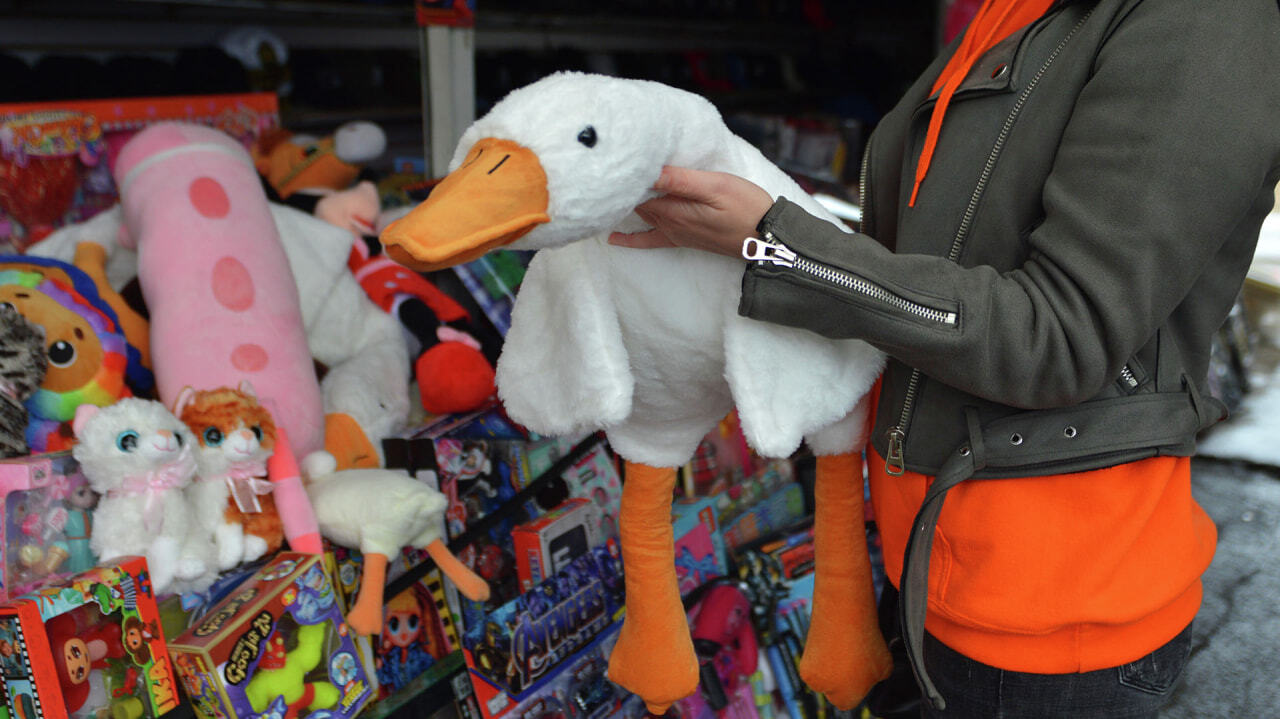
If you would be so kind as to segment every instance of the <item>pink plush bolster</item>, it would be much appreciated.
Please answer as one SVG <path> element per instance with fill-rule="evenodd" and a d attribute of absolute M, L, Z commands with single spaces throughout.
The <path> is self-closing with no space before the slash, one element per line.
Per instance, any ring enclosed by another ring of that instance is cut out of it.
<path fill-rule="evenodd" d="M 268 476 L 272 483 L 276 504 L 290 548 L 295 551 L 316 554 L 323 552 L 317 520 L 302 482 L 297 461 L 289 441 L 287 431 L 278 426 L 276 444 L 272 455 L 267 462 Z"/>
<path fill-rule="evenodd" d="M 164 123 L 143 130 L 122 148 L 113 171 L 121 194 L 128 240 L 137 245 L 139 281 L 150 312 L 152 357 L 160 400 L 171 407 L 183 387 L 214 388 L 250 381 L 262 399 L 274 400 L 277 421 L 288 429 L 303 454 L 323 448 L 323 411 L 320 390 L 307 344 L 296 285 L 264 193 L 248 153 L 235 140 L 218 131 L 195 125 Z"/>

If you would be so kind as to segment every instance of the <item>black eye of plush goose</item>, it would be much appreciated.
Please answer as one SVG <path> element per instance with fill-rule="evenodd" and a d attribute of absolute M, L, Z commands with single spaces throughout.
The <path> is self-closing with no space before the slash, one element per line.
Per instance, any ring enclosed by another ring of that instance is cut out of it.
<path fill-rule="evenodd" d="M 588 148 L 594 147 L 597 142 L 597 133 L 593 126 L 587 126 L 577 135 L 577 140 Z"/>

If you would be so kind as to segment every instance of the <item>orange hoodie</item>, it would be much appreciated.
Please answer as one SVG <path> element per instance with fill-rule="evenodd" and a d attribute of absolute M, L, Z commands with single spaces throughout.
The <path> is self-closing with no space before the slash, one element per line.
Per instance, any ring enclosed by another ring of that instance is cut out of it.
<path fill-rule="evenodd" d="M 1053 674 L 1089 671 L 1124 664 L 1144 656 L 1170 640 L 1191 622 L 1201 603 L 1201 575 L 1209 565 L 1216 543 L 1216 526 L 1191 496 L 1189 457 L 1158 457 L 1099 470 L 1022 479 L 968 480 L 950 491 L 939 521 L 930 566 L 927 630 L 948 646 L 982 663 L 1015 671 Z M 885 568 L 891 582 L 899 587 L 907 541 L 913 521 L 932 478 L 909 471 L 901 476 L 887 476 L 884 461 L 868 446 L 871 499 L 882 539 Z"/>

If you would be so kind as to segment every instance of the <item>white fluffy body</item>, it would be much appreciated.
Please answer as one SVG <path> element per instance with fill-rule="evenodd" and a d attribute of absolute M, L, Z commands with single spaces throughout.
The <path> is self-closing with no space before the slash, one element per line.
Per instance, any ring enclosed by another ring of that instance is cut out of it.
<path fill-rule="evenodd" d="M 82 407 L 75 420 L 77 442 L 72 451 L 92 489 L 103 496 L 93 513 L 92 551 L 104 562 L 124 556 L 145 555 L 155 593 L 204 589 L 215 577 L 211 548 L 193 528 L 192 512 L 183 492 L 195 470 L 190 455 L 195 440 L 187 428 L 160 402 L 127 397 L 106 408 Z M 147 495 L 143 493 L 121 493 L 126 478 L 143 476 L 177 462 L 186 463 L 177 486 L 160 491 L 161 521 L 158 531 L 152 532 L 146 526 Z"/>
<path fill-rule="evenodd" d="M 511 140 L 535 152 L 547 176 L 550 222 L 537 226 L 509 248 L 539 250 L 525 275 L 497 371 L 498 391 L 512 417 L 540 434 L 559 435 L 604 429 L 612 445 L 627 460 L 658 466 L 678 466 L 688 461 L 701 438 L 736 405 L 749 443 L 764 456 L 788 456 L 806 436 L 820 455 L 859 448 L 865 437 L 865 411 L 857 406 L 882 368 L 884 355 L 860 340 L 830 340 L 808 331 L 753 321 L 737 315 L 744 261 L 687 249 L 638 250 L 608 245 L 608 232 L 644 229 L 633 207 L 656 195 L 651 189 L 665 164 L 737 174 L 844 229 L 842 224 L 751 145 L 730 132 L 711 103 L 697 95 L 657 83 L 563 72 L 514 91 L 463 133 L 450 168 L 458 168 L 475 141 L 489 137 Z M 590 125 L 599 140 L 587 148 L 577 137 Z"/>
<path fill-rule="evenodd" d="M 401 471 L 381 469 L 356 469 L 335 471 L 336 463 L 328 452 L 315 452 L 303 460 L 302 470 L 321 535 L 341 546 L 358 549 L 363 553 L 375 553 L 394 558 L 403 547 L 423 548 L 442 537 L 444 512 L 448 503 L 443 494 Z"/>

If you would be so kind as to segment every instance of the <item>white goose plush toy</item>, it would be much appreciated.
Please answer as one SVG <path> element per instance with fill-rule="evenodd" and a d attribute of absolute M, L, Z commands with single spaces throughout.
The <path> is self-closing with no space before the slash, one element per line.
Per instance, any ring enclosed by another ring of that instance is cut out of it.
<path fill-rule="evenodd" d="M 701 439 L 736 405 L 748 442 L 762 455 L 785 458 L 806 438 L 818 458 L 815 602 L 801 672 L 807 682 L 842 707 L 855 705 L 892 665 L 877 627 L 863 527 L 860 451 L 866 435 L 866 396 L 882 365 L 882 355 L 863 342 L 829 340 L 806 331 L 749 320 L 737 315 L 744 261 L 687 249 L 636 250 L 607 244 L 609 232 L 645 229 L 633 209 L 650 198 L 664 164 L 734 173 L 839 224 L 776 166 L 726 128 L 714 106 L 699 96 L 653 82 L 570 73 L 554 75 L 513 92 L 463 133 L 448 174 L 425 202 L 384 231 L 381 238 L 393 259 L 418 270 L 432 270 L 471 260 L 495 248 L 539 250 L 527 270 L 497 370 L 498 391 L 511 417 L 542 435 L 602 430 L 627 463 L 620 521 L 626 589 L 626 620 L 610 660 L 609 678 L 642 697 L 656 714 L 697 688 L 698 667 L 675 578 L 670 509 L 677 467 L 689 461 Z"/>

